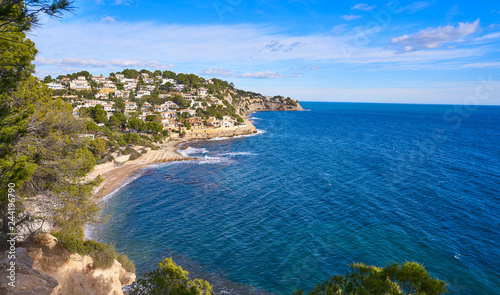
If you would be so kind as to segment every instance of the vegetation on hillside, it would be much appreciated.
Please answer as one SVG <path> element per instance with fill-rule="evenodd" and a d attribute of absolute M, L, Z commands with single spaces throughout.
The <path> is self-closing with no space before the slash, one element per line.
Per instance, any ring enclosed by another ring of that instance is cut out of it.
<path fill-rule="evenodd" d="M 112 248 L 95 242 L 83 240 L 82 225 L 98 221 L 99 206 L 93 200 L 93 190 L 100 179 L 88 181 L 84 178 L 92 170 L 96 163 L 96 155 L 102 156 L 104 150 L 101 142 L 92 142 L 80 135 L 86 132 L 86 126 L 83 121 L 73 117 L 72 106 L 59 99 L 53 99 L 50 90 L 33 76 L 34 68 L 33 61 L 37 51 L 26 35 L 30 28 L 37 24 L 39 15 L 44 13 L 57 18 L 71 7 L 72 1 L 60 0 L 56 1 L 0 1 L 0 189 L 0 193 L 6 197 L 11 187 L 11 198 L 0 198 L 0 225 L 1 231 L 0 248 L 6 246 L 8 235 L 25 223 L 40 219 L 49 219 L 58 230 L 57 236 L 63 241 L 72 241 L 74 245 L 81 244 L 80 250 L 84 249 L 93 256 L 108 256 L 113 259 L 120 259 L 132 269 L 132 264 L 122 255 L 118 255 Z M 44 215 L 29 214 L 25 207 L 25 200 L 38 195 L 43 198 L 42 202 L 52 205 L 51 212 L 43 212 Z M 104 267 L 109 266 L 109 259 L 96 259 L 96 266 Z M 9 203 L 15 205 L 15 211 L 9 211 Z"/>
<path fill-rule="evenodd" d="M 362 295 L 381 294 L 394 295 L 415 294 L 436 295 L 445 293 L 447 290 L 446 284 L 442 281 L 431 277 L 424 267 L 420 264 L 415 262 L 405 262 L 402 266 L 397 263 L 388 264 L 382 268 L 374 266 L 370 266 L 360 263 L 354 263 L 350 265 L 350 272 L 344 276 L 335 275 L 324 282 L 319 284 L 310 291 L 307 295 L 339 295 L 343 294 Z M 301 295 L 305 294 L 301 289 L 293 294 L 296 295 Z"/>
<path fill-rule="evenodd" d="M 207 281 L 199 279 L 189 279 L 188 277 L 189 273 L 180 266 L 175 263 L 171 258 L 166 258 L 159 263 L 157 269 L 147 274 L 144 279 L 139 280 L 133 284 L 131 294 L 134 295 L 167 295 L 171 294 L 182 295 L 210 295 L 212 290 L 211 286 Z"/>

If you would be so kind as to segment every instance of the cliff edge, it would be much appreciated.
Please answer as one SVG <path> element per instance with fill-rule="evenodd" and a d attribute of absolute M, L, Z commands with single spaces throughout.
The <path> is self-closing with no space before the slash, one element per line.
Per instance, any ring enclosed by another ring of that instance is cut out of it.
<path fill-rule="evenodd" d="M 94 268 L 93 259 L 87 255 L 83 256 L 75 253 L 70 253 L 59 243 L 55 237 L 49 234 L 38 234 L 30 242 L 26 242 L 16 249 L 16 260 L 9 259 L 9 251 L 0 252 L 0 294 L 33 295 L 65 295 L 69 294 L 76 295 L 119 295 L 124 294 L 121 288 L 135 282 L 135 274 L 125 270 L 119 262 L 115 260 L 112 266 L 106 269 Z M 15 287 L 13 287 L 9 269 L 12 261 L 15 261 Z"/>

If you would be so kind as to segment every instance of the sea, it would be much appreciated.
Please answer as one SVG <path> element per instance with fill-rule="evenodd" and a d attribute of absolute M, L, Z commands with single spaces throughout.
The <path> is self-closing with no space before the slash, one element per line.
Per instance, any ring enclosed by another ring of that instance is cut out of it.
<path fill-rule="evenodd" d="M 393 262 L 415 261 L 424 265 L 431 275 L 446 282 L 451 294 L 500 294 L 500 106 L 381 104 L 301 102 L 306 111 L 288 112 L 258 112 L 250 115 L 259 133 L 248 136 L 189 142 L 180 153 L 200 160 L 155 165 L 139 172 L 131 182 L 105 199 L 102 212 L 107 221 L 93 229 L 92 236 L 102 242 L 112 243 L 135 262 L 139 276 L 154 269 L 163 258 L 171 257 L 194 277 L 209 280 L 216 294 L 291 294 L 300 288 L 306 291 L 333 275 L 348 273 L 350 263 L 357 262 L 378 266 Z"/>

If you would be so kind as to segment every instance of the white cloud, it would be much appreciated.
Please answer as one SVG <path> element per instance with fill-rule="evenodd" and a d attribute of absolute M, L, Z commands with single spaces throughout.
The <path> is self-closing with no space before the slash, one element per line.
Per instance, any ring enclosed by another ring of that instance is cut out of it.
<path fill-rule="evenodd" d="M 200 74 L 209 75 L 216 76 L 214 77 L 220 76 L 233 77 L 246 78 L 269 79 L 277 79 L 286 77 L 283 74 L 274 72 L 273 71 L 259 72 L 254 72 L 248 73 L 238 74 L 230 70 L 223 68 L 217 68 L 209 69 L 211 68 L 206 68 L 201 71 L 200 70 Z"/>
<path fill-rule="evenodd" d="M 500 38 L 500 32 L 494 32 L 496 33 L 491 33 L 480 37 L 475 40 L 480 41 L 481 41 L 493 39 L 497 39 Z"/>
<path fill-rule="evenodd" d="M 249 78 L 266 79 L 277 79 L 284 78 L 284 75 L 280 73 L 278 73 L 271 71 L 265 71 L 267 72 L 263 72 L 245 73 L 239 76 L 245 78 Z"/>
<path fill-rule="evenodd" d="M 115 4 L 118 5 L 125 5 L 127 6 L 133 3 L 135 1 L 133 0 L 115 0 Z"/>
<path fill-rule="evenodd" d="M 106 23 L 111 23 L 116 21 L 113 17 L 109 16 L 107 16 L 103 18 L 99 21 L 101 22 Z"/>
<path fill-rule="evenodd" d="M 60 59 L 50 59 L 42 57 L 36 57 L 36 64 L 43 65 L 55 65 L 61 67 L 66 67 L 79 68 L 83 67 L 104 68 L 110 70 L 114 70 L 119 67 L 137 67 L 160 68 L 164 69 L 169 68 L 174 66 L 161 63 L 154 61 L 138 61 L 133 59 L 131 60 L 122 60 L 118 59 L 106 61 L 90 59 L 74 58 L 70 58 L 68 57 Z"/>
<path fill-rule="evenodd" d="M 414 13 L 424 9 L 430 6 L 430 3 L 428 2 L 415 2 L 406 6 L 402 7 L 400 11 L 402 11 L 412 14 L 410 13 Z"/>
<path fill-rule="evenodd" d="M 354 15 L 350 14 L 352 15 L 342 15 L 341 18 L 345 20 L 353 20 L 361 18 L 363 16 L 358 15 Z"/>
<path fill-rule="evenodd" d="M 296 62 L 313 64 L 326 63 L 379 66 L 384 64 L 389 67 L 397 63 L 401 65 L 417 63 L 421 66 L 431 65 L 442 61 L 475 57 L 484 54 L 486 49 L 479 47 L 464 49 L 447 49 L 428 51 L 412 50 L 404 54 L 399 54 L 392 49 L 373 46 L 353 46 L 351 36 L 347 33 L 336 35 L 331 34 L 287 35 L 282 33 L 282 29 L 267 26 L 245 25 L 176 25 L 145 22 L 131 23 L 119 21 L 111 23 L 89 22 L 68 22 L 50 21 L 47 25 L 36 31 L 33 37 L 39 52 L 36 62 L 37 70 L 46 71 L 47 67 L 51 67 L 55 73 L 62 71 L 62 67 L 80 66 L 82 70 L 91 65 L 98 73 L 111 68 L 130 67 L 145 67 L 150 64 L 150 69 L 159 68 L 175 63 L 177 69 L 196 71 L 203 68 L 216 70 L 236 68 L 241 72 L 233 74 L 237 76 L 243 73 L 265 72 L 272 66 L 275 72 L 278 66 L 291 62 Z M 403 48 L 412 44 L 395 43 Z M 120 63 L 111 61 L 131 61 L 135 63 Z M 154 65 L 151 61 L 157 61 L 158 67 Z M 228 77 L 228 73 L 220 72 Z"/>
<path fill-rule="evenodd" d="M 463 65 L 464 68 L 500 68 L 500 62 L 484 62 L 480 63 L 472 63 Z"/>
<path fill-rule="evenodd" d="M 217 68 L 209 69 L 211 68 L 206 68 L 202 70 L 201 69 L 200 74 L 209 75 L 216 76 L 214 77 L 221 76 L 225 76 L 232 77 L 236 76 L 236 74 L 230 70 L 222 68 Z"/>
<path fill-rule="evenodd" d="M 400 37 L 392 38 L 391 43 L 403 46 L 405 49 L 410 48 L 410 50 L 427 49 L 439 48 L 442 45 L 449 42 L 455 41 L 478 31 L 479 29 L 479 19 L 472 23 L 459 23 L 458 28 L 450 25 L 443 27 L 424 29 L 412 35 L 405 35 Z"/>
<path fill-rule="evenodd" d="M 350 8 L 354 10 L 359 10 L 368 11 L 372 10 L 377 6 L 369 6 L 368 4 L 360 3 L 361 4 L 357 4 Z"/>

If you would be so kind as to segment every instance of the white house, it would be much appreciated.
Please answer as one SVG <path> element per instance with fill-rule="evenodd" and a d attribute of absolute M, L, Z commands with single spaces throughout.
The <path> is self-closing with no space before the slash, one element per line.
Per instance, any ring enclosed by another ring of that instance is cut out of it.
<path fill-rule="evenodd" d="M 156 112 L 164 112 L 169 110 L 169 108 L 165 105 L 155 105 L 153 109 Z"/>
<path fill-rule="evenodd" d="M 222 127 L 230 127 L 234 126 L 233 119 L 231 117 L 227 116 L 223 116 L 223 118 L 221 122 Z"/>
<path fill-rule="evenodd" d="M 71 81 L 70 84 L 70 89 L 73 89 L 78 91 L 87 90 L 87 91 L 91 89 L 91 87 L 88 83 L 85 77 L 86 76 L 78 76 L 77 79 Z"/>
<path fill-rule="evenodd" d="M 181 90 L 185 89 L 185 85 L 183 84 L 178 84 L 173 88 L 177 91 L 183 91 Z"/>
<path fill-rule="evenodd" d="M 203 87 L 200 87 L 198 90 L 198 95 L 201 96 L 206 96 L 207 94 L 207 89 Z"/>
<path fill-rule="evenodd" d="M 175 103 L 171 101 L 166 101 L 163 105 L 167 106 L 167 108 L 171 109 L 175 109 L 180 107 Z"/>
<path fill-rule="evenodd" d="M 90 107 L 95 107 L 97 105 L 101 105 L 103 106 L 108 103 L 101 100 L 84 100 L 83 105 L 83 107 L 87 108 Z"/>
<path fill-rule="evenodd" d="M 65 90 L 66 88 L 67 87 L 61 84 L 62 83 L 51 82 L 47 84 L 48 87 L 53 90 Z"/>
<path fill-rule="evenodd" d="M 152 105 L 148 102 L 144 102 L 142 106 L 141 107 L 141 111 L 144 111 L 142 112 L 150 110 L 152 107 Z"/>
<path fill-rule="evenodd" d="M 139 98 L 140 98 L 146 95 L 151 95 L 151 92 L 148 90 L 140 90 L 136 92 L 138 93 L 137 94 L 136 97 Z"/>
<path fill-rule="evenodd" d="M 137 104 L 134 102 L 126 101 L 125 103 L 124 101 L 125 107 L 125 109 L 128 110 L 136 110 L 137 108 Z"/>
<path fill-rule="evenodd" d="M 176 112 L 174 111 L 163 111 L 165 112 L 161 112 L 161 116 L 164 118 L 174 118 L 175 120 L 176 116 Z"/>
<path fill-rule="evenodd" d="M 191 116 L 197 115 L 196 114 L 196 110 L 190 109 L 182 109 L 181 111 L 180 109 L 180 114 L 187 113 Z"/>

